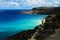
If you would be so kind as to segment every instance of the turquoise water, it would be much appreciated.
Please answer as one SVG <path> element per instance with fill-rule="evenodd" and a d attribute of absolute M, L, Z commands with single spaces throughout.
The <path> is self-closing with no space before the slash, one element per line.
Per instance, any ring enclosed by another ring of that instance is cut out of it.
<path fill-rule="evenodd" d="M 27 17 L 29 18 L 19 19 L 12 21 L 8 22 L 4 22 L 0 23 L 0 29 L 5 30 L 14 30 L 27 29 L 32 29 L 36 26 L 40 24 L 41 24 L 41 20 L 45 17 L 42 15 L 33 15 L 32 19 L 31 17 L 30 19 L 29 16 L 32 16 L 30 15 Z M 23 15 L 22 14 L 22 16 L 23 16 Z"/>
<path fill-rule="evenodd" d="M 18 32 L 26 30 L 33 29 L 38 25 L 41 24 L 41 19 L 42 21 L 45 16 L 46 18 L 46 15 L 37 15 L 29 14 L 31 15 L 27 14 L 17 14 L 18 11 L 16 10 L 11 11 L 13 10 L 11 10 L 7 11 L 9 10 L 0 12 L 0 40 L 1 40 L 9 36 L 13 35 Z"/>

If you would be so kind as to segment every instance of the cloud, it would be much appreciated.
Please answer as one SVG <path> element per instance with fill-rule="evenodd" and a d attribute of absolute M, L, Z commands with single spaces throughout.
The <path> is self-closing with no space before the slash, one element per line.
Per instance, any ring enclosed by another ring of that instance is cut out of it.
<path fill-rule="evenodd" d="M 11 8 L 9 7 L 14 8 L 14 7 L 18 8 L 16 7 L 21 8 L 26 8 L 39 7 L 43 7 L 41 6 L 50 7 L 56 7 L 60 6 L 60 5 L 57 4 L 60 4 L 60 0 L 5 0 L 7 1 L 3 0 L 0 0 L 0 8 L 1 6 L 3 7 L 7 7 Z"/>
<path fill-rule="evenodd" d="M 9 2 L 4 1 L 0 1 L 0 6 L 5 7 L 19 7 L 19 3 L 15 2 L 11 2 L 7 1 Z"/>
<path fill-rule="evenodd" d="M 45 4 L 46 2 L 45 1 L 35 0 L 26 0 L 25 2 L 27 6 L 37 5 L 40 4 L 38 5 L 42 4 Z"/>
<path fill-rule="evenodd" d="M 39 0 L 35 1 L 38 2 L 40 4 L 46 4 L 46 1 L 44 0 Z"/>
<path fill-rule="evenodd" d="M 17 7 L 20 5 L 16 2 L 3 2 L 6 4 L 10 6 L 13 6 L 14 4 L 14 8 L 16 6 Z"/>
<path fill-rule="evenodd" d="M 58 3 L 59 5 L 59 1 L 57 0 L 52 0 L 54 1 L 51 0 L 49 3 L 49 0 L 24 0 L 20 2 L 25 3 L 22 5 L 27 6 L 57 6 Z"/>
<path fill-rule="evenodd" d="M 22 2 L 21 0 L 21 4 L 25 6 L 31 6 L 36 4 L 39 3 L 34 0 L 23 0 Z"/>

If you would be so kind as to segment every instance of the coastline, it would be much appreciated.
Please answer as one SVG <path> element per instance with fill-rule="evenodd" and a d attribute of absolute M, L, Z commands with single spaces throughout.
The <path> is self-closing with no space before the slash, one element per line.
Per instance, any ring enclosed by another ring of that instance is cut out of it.
<path fill-rule="evenodd" d="M 55 8 L 53 9 L 53 12 L 51 13 L 52 15 L 49 15 L 47 17 L 46 16 L 44 20 L 42 20 L 42 24 L 41 24 L 35 27 L 33 30 L 27 30 L 27 31 L 24 31 L 16 34 L 18 34 L 8 37 L 5 40 L 55 40 L 56 39 L 59 40 L 60 38 L 57 39 L 56 37 L 54 37 L 54 36 L 56 36 L 56 34 L 58 34 L 57 36 L 59 35 L 60 31 L 59 29 L 60 29 L 60 21 L 59 21 L 60 20 L 60 12 L 59 11 L 60 11 L 60 8 L 58 12 L 58 9 L 55 10 Z M 54 35 L 53 38 L 50 38 L 51 35 Z M 46 12 L 50 14 L 50 12 Z M 45 11 L 43 11 L 43 14 Z M 58 14 L 57 14 L 58 13 Z M 53 15 L 54 15 L 54 16 Z M 55 34 L 55 35 L 54 34 Z M 60 37 L 60 36 L 59 37 Z"/>

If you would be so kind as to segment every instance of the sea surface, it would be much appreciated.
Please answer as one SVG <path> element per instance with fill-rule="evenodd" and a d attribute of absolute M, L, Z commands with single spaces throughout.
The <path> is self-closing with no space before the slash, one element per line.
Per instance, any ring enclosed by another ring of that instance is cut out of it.
<path fill-rule="evenodd" d="M 30 14 L 20 14 L 22 13 L 18 14 L 20 11 L 28 11 L 26 10 L 0 10 L 0 40 L 2 40 L 7 37 L 15 34 L 22 31 L 26 30 L 33 29 L 38 25 L 42 23 L 41 21 L 45 18 L 44 17 L 48 16 L 46 15 L 42 15 Z"/>

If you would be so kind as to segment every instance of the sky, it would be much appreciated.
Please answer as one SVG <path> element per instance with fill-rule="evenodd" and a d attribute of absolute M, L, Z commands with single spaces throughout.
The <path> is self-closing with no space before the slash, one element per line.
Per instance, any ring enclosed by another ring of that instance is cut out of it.
<path fill-rule="evenodd" d="M 30 9 L 34 7 L 60 7 L 60 0 L 0 0 L 0 9 Z"/>

